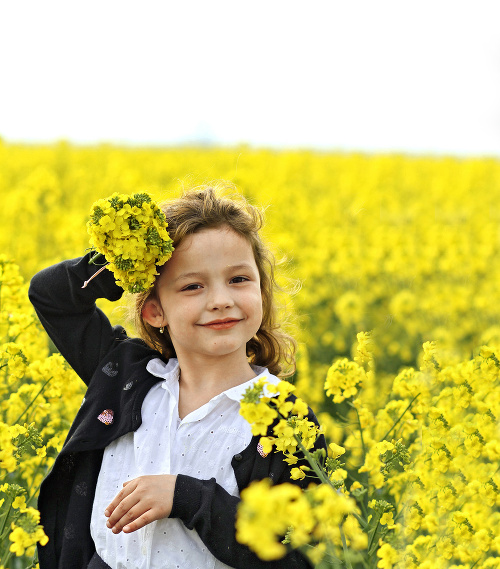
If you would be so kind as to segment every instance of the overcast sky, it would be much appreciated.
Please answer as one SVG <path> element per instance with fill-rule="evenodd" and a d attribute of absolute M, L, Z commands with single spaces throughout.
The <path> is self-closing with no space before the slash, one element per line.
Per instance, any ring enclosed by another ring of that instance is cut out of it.
<path fill-rule="evenodd" d="M 245 142 L 255 146 L 315 148 L 334 150 L 391 151 L 464 155 L 500 155 L 500 0 L 301 0 L 203 0 L 183 1 L 47 0 L 39 1 L 7 0 L 0 5 L 0 136 L 8 141 L 38 142 L 65 139 L 79 143 L 107 142 L 157 145 L 204 141 L 227 145 Z"/>

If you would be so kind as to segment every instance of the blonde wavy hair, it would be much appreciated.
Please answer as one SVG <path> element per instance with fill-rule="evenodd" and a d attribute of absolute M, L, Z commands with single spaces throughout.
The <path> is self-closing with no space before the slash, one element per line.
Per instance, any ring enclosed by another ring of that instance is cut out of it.
<path fill-rule="evenodd" d="M 251 204 L 240 195 L 225 196 L 221 187 L 206 186 L 187 191 L 178 198 L 159 204 L 167 219 L 169 233 L 175 249 L 185 237 L 205 229 L 227 226 L 247 240 L 251 246 L 259 273 L 262 299 L 263 316 L 261 325 L 255 336 L 247 344 L 246 350 L 249 363 L 268 368 L 272 374 L 287 377 L 294 373 L 296 344 L 292 337 L 282 330 L 277 320 L 277 308 L 275 300 L 275 292 L 278 288 L 275 278 L 275 261 L 273 255 L 261 240 L 259 232 L 263 224 L 263 212 Z M 147 299 L 158 298 L 156 283 L 149 291 L 135 295 L 135 304 L 133 317 L 138 334 L 148 345 L 157 350 L 166 358 L 177 357 L 167 329 L 162 333 L 143 319 L 142 311 Z"/>

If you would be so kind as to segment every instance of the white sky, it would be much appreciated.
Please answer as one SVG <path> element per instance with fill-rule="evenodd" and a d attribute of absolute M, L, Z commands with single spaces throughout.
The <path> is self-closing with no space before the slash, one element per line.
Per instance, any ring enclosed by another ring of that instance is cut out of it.
<path fill-rule="evenodd" d="M 144 0 L 133 2 L 125 0 L 6 0 L 0 4 L 0 136 L 6 140 L 33 142 L 66 139 L 79 143 L 103 142 L 166 145 L 204 140 L 220 144 L 246 143 L 262 146 L 500 156 L 500 0 L 288 0 Z"/>

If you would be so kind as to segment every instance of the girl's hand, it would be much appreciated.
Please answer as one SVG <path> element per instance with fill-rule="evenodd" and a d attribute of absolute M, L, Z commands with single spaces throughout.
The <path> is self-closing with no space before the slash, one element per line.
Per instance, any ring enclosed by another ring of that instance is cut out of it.
<path fill-rule="evenodd" d="M 135 531 L 156 520 L 169 516 L 173 505 L 173 496 L 177 475 L 164 474 L 166 475 L 152 475 L 142 476 L 124 483 L 123 488 L 107 508 L 104 513 L 108 520 L 106 524 L 116 534 L 123 530 L 126 534 Z"/>

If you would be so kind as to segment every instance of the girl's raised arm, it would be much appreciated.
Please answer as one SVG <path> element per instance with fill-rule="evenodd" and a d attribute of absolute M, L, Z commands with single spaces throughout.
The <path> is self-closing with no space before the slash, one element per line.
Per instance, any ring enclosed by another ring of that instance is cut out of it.
<path fill-rule="evenodd" d="M 100 360 L 116 341 L 126 339 L 125 330 L 119 326 L 113 328 L 105 314 L 94 304 L 98 298 L 105 298 L 111 301 L 117 301 L 124 292 L 115 282 L 113 274 L 106 269 L 96 278 L 92 280 L 86 288 L 81 287 L 97 270 L 96 265 L 89 265 L 90 254 L 83 257 L 62 262 L 42 270 L 33 277 L 30 284 L 29 297 L 47 333 L 63 356 L 87 385 L 91 378 Z"/>

